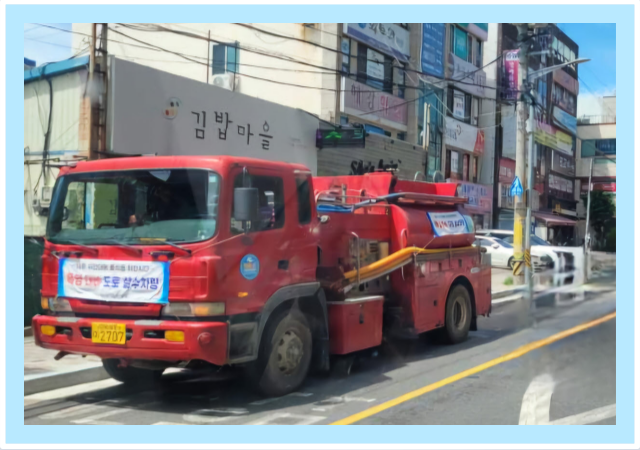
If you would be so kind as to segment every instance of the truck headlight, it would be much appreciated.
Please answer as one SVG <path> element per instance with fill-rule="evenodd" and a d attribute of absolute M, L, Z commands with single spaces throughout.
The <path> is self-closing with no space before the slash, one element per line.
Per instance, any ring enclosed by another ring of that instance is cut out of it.
<path fill-rule="evenodd" d="M 52 297 L 47 299 L 48 301 L 48 309 L 54 312 L 73 312 L 73 311 L 69 302 L 66 298 L 62 298 L 56 297 L 54 298 Z M 43 310 L 45 301 L 44 303 L 45 298 L 43 297 L 42 302 Z"/>
<path fill-rule="evenodd" d="M 221 302 L 199 303 L 182 303 L 177 302 L 175 303 L 171 303 L 163 307 L 162 312 L 162 316 L 187 317 L 200 317 L 219 316 L 225 314 L 225 303 Z"/>

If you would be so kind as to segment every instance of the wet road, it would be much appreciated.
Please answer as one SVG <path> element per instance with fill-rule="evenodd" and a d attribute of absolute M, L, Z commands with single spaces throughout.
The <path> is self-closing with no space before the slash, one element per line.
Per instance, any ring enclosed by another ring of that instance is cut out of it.
<path fill-rule="evenodd" d="M 576 300 L 557 301 L 551 298 L 538 300 L 534 314 L 537 319 L 534 326 L 530 309 L 522 301 L 499 306 L 489 318 L 478 319 L 478 332 L 471 332 L 468 341 L 455 346 L 439 345 L 430 338 L 392 343 L 381 348 L 377 357 L 367 355 L 357 363 L 349 376 L 312 376 L 298 392 L 282 398 L 266 399 L 253 394 L 233 373 L 188 374 L 179 372 L 164 374 L 162 385 L 145 389 L 130 389 L 110 379 L 25 397 L 25 424 L 32 424 L 314 424 L 329 424 L 356 415 L 415 390 L 428 386 L 504 355 L 532 342 L 540 340 L 615 311 L 615 284 L 601 293 Z M 596 423 L 615 424 L 615 318 L 599 325 L 441 387 L 432 391 L 354 422 L 358 424 L 443 424 Z"/>

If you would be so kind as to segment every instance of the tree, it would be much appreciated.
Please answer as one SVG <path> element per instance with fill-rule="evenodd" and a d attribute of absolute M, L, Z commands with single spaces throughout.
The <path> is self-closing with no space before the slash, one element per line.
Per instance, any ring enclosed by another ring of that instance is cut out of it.
<path fill-rule="evenodd" d="M 590 217 L 590 225 L 594 232 L 594 241 L 601 242 L 606 235 L 606 227 L 615 222 L 615 216 L 616 208 L 609 194 L 603 191 L 592 191 L 591 194 Z M 583 196 L 583 200 L 585 205 L 587 204 L 587 196 Z"/>

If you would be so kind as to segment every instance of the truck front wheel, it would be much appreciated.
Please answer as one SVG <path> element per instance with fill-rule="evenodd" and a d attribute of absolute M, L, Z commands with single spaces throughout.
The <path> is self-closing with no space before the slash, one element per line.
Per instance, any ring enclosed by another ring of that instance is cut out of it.
<path fill-rule="evenodd" d="M 155 383 L 159 381 L 164 370 L 150 370 L 127 366 L 128 367 L 120 367 L 120 359 L 103 359 L 102 362 L 104 368 L 108 375 L 117 381 L 127 384 L 136 385 L 146 385 Z"/>
<path fill-rule="evenodd" d="M 457 285 L 451 290 L 447 299 L 445 317 L 445 324 L 444 335 L 445 339 L 448 343 L 455 344 L 465 340 L 469 331 L 472 318 L 472 312 L 470 296 L 468 291 L 463 285 Z"/>
<path fill-rule="evenodd" d="M 258 360 L 253 364 L 247 367 L 249 378 L 256 389 L 264 395 L 273 397 L 285 395 L 298 389 L 305 379 L 310 367 L 312 352 L 312 335 L 306 319 L 303 314 L 293 311 L 286 311 L 269 322 L 262 339 Z"/>

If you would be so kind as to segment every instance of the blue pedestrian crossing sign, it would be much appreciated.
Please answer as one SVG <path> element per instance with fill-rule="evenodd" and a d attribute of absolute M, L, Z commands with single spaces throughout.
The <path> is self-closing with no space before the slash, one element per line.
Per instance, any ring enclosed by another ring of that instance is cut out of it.
<path fill-rule="evenodd" d="M 511 197 L 522 196 L 523 190 L 522 185 L 518 177 L 516 176 L 513 181 L 510 189 L 509 193 Z"/>

